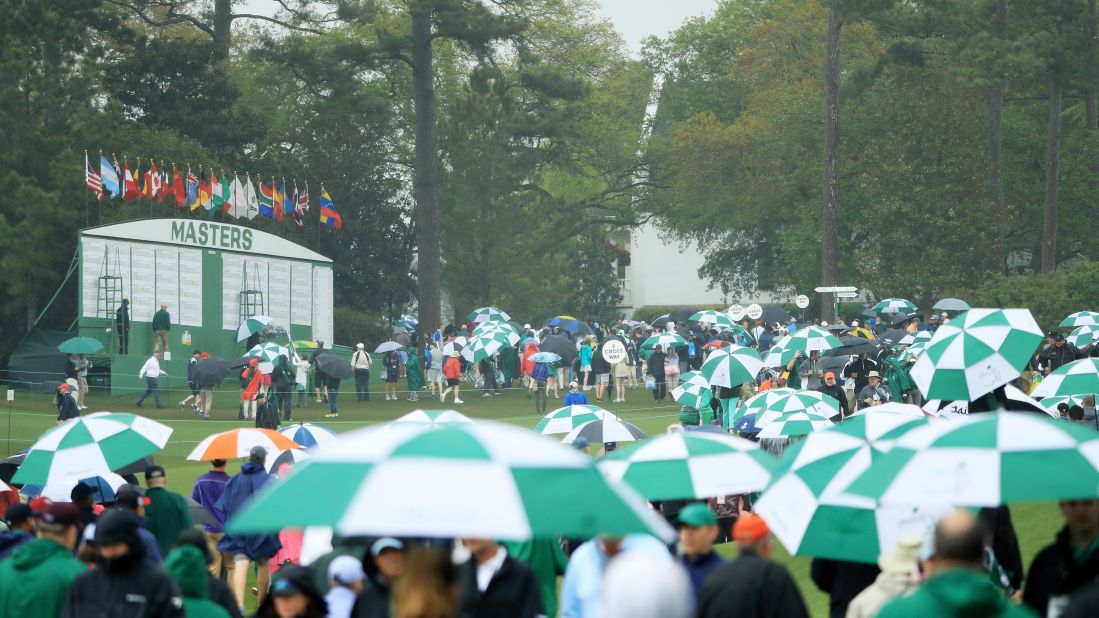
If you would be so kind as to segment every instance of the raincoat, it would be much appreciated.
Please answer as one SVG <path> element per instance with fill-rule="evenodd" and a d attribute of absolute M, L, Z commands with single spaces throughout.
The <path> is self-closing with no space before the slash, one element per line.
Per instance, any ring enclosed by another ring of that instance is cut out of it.
<path fill-rule="evenodd" d="M 262 378 L 262 373 L 257 366 L 249 366 L 242 371 L 241 375 L 242 383 L 244 384 L 241 399 L 243 401 L 249 401 L 253 399 L 258 391 Z"/>
<path fill-rule="evenodd" d="M 500 370 L 503 374 L 505 380 L 514 380 L 520 377 L 519 370 L 519 366 L 518 351 L 513 347 L 506 347 L 500 350 L 498 365 Z"/>
<path fill-rule="evenodd" d="M 6 560 L 0 563 L 0 616 L 36 616 L 51 618 L 59 615 L 67 592 L 74 579 L 86 570 L 84 564 L 75 558 L 67 548 L 50 539 L 36 539 L 21 546 Z"/>
<path fill-rule="evenodd" d="M 910 376 L 908 367 L 901 357 L 895 355 L 891 355 L 885 360 L 883 369 L 885 378 L 892 400 L 898 402 L 904 402 L 903 394 L 916 389 L 915 385 Z"/>
<path fill-rule="evenodd" d="M 523 354 L 522 363 L 522 373 L 525 375 L 530 375 L 534 367 L 535 363 L 528 358 L 539 351 L 537 345 L 532 342 L 528 343 Z"/>
<path fill-rule="evenodd" d="M 250 460 L 242 466 L 241 472 L 230 479 L 214 507 L 221 514 L 223 519 L 231 518 L 269 481 L 270 477 L 262 465 Z M 245 554 L 252 560 L 269 558 L 275 554 L 281 546 L 276 535 L 271 534 L 249 535 L 233 535 L 227 531 L 217 545 L 217 550 L 221 552 Z"/>
<path fill-rule="evenodd" d="M 411 393 L 417 393 L 425 385 L 423 373 L 420 366 L 419 356 L 414 351 L 409 355 L 406 367 L 406 373 L 408 389 Z"/>
<path fill-rule="evenodd" d="M 1013 618 L 1034 617 L 1032 611 L 1025 607 L 1013 604 L 990 582 L 986 572 L 956 569 L 946 571 L 932 577 L 909 596 L 897 599 L 883 607 L 877 618 L 905 618 L 913 616 L 934 616 L 940 618 L 979 616 L 986 618 Z"/>
<path fill-rule="evenodd" d="M 183 604 L 187 618 L 229 618 L 229 613 L 222 607 L 209 599 L 209 584 L 204 556 L 197 548 L 190 546 L 182 546 L 172 550 L 165 562 L 165 568 L 180 587 L 183 597 Z"/>

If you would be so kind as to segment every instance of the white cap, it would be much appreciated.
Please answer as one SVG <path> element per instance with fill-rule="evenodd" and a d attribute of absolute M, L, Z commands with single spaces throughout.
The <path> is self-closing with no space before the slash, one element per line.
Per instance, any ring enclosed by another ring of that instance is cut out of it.
<path fill-rule="evenodd" d="M 524 329 L 530 329 L 531 327 L 532 326 L 528 323 L 525 323 L 524 325 Z"/>
<path fill-rule="evenodd" d="M 328 568 L 328 579 L 343 584 L 350 584 L 364 580 L 365 574 L 361 562 L 352 556 L 342 555 L 333 559 Z"/>
<path fill-rule="evenodd" d="M 856 319 L 854 320 L 852 320 L 851 325 L 856 327 L 859 325 L 859 321 Z"/>
<path fill-rule="evenodd" d="M 356 345 L 357 349 L 364 349 L 365 347 L 363 343 L 357 343 Z"/>

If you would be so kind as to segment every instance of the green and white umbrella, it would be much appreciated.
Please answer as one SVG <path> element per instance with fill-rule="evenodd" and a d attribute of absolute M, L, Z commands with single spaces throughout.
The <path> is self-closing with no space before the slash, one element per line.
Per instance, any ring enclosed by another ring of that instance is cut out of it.
<path fill-rule="evenodd" d="M 787 335 L 774 341 L 766 356 L 762 359 L 765 367 L 777 367 L 786 365 L 793 357 L 797 350 L 789 346 L 791 336 Z"/>
<path fill-rule="evenodd" d="M 1091 311 L 1081 311 L 1070 314 L 1059 324 L 1059 327 L 1066 328 L 1073 328 L 1088 325 L 1099 325 L 1099 313 Z"/>
<path fill-rule="evenodd" d="M 421 410 L 423 409 L 410 412 L 392 421 L 391 424 L 415 424 L 436 426 L 454 423 L 473 423 L 473 420 L 461 413 L 455 410 Z"/>
<path fill-rule="evenodd" d="M 1078 347 L 1082 347 L 1099 342 L 1099 325 L 1085 325 L 1075 328 L 1066 338 L 1067 342 Z"/>
<path fill-rule="evenodd" d="M 255 315 L 245 319 L 238 327 L 237 332 L 237 342 L 244 341 L 254 334 L 259 332 L 266 326 L 271 323 L 272 318 L 268 316 L 259 315 Z"/>
<path fill-rule="evenodd" d="M 781 416 L 797 412 L 806 412 L 829 418 L 836 416 L 840 413 L 840 405 L 838 400 L 831 396 L 815 390 L 801 389 L 797 390 L 780 389 L 785 392 L 773 392 L 772 396 L 764 398 L 761 408 L 754 411 L 758 412 L 756 425 L 760 427 Z"/>
<path fill-rule="evenodd" d="M 914 418 L 926 418 L 934 415 L 924 410 L 920 406 L 891 401 L 887 401 L 876 406 L 869 406 L 857 411 L 846 417 L 847 418 L 871 414 L 888 414 L 904 416 L 908 416 Z"/>
<path fill-rule="evenodd" d="M 266 342 L 253 347 L 245 354 L 249 358 L 258 358 L 262 362 L 275 362 L 279 356 L 284 354 L 288 355 L 287 349 L 275 343 L 270 342 Z"/>
<path fill-rule="evenodd" d="M 919 341 L 911 345 L 903 351 L 903 355 L 917 358 L 925 351 L 929 341 Z"/>
<path fill-rule="evenodd" d="M 478 323 L 490 321 L 497 321 L 506 322 L 511 319 L 509 315 L 499 308 L 489 306 L 476 309 L 467 315 L 467 320 L 473 323 Z"/>
<path fill-rule="evenodd" d="M 713 310 L 704 310 L 695 313 L 688 318 L 689 320 L 708 323 L 722 330 L 732 330 L 735 324 L 731 318 L 726 313 Z"/>
<path fill-rule="evenodd" d="M 534 430 L 542 435 L 566 434 L 586 424 L 606 418 L 617 418 L 617 416 L 598 406 L 592 405 L 570 405 L 549 412 L 539 421 Z"/>
<path fill-rule="evenodd" d="M 462 356 L 471 362 L 478 362 L 495 354 L 505 348 L 511 347 L 507 340 L 506 335 L 501 335 L 498 339 L 488 335 L 476 336 L 470 338 L 460 352 Z"/>
<path fill-rule="evenodd" d="M 876 499 L 885 504 L 911 504 L 942 503 L 962 507 L 994 506 L 1020 501 L 1099 498 L 1099 432 L 1082 425 L 1058 421 L 1042 414 L 999 412 L 961 417 L 949 422 L 935 422 L 913 430 L 898 438 L 892 450 L 877 461 L 846 489 L 850 493 Z"/>
<path fill-rule="evenodd" d="M 1067 363 L 1059 367 L 1043 379 L 1030 395 L 1036 398 L 1063 395 L 1093 395 L 1099 393 L 1099 358 L 1090 357 Z"/>
<path fill-rule="evenodd" d="M 883 316 L 889 314 L 917 312 L 918 307 L 912 302 L 902 298 L 885 298 L 870 309 L 879 316 Z"/>
<path fill-rule="evenodd" d="M 44 433 L 30 448 L 11 481 L 22 484 L 51 485 L 63 483 L 73 485 L 80 479 L 102 476 L 163 449 L 173 431 L 171 427 L 141 416 L 125 413 L 99 412 L 66 421 Z"/>
<path fill-rule="evenodd" d="M 835 336 L 819 326 L 809 326 L 800 329 L 783 341 L 783 350 L 788 351 L 802 351 L 807 355 L 813 351 L 823 352 L 843 346 L 842 342 Z"/>
<path fill-rule="evenodd" d="M 583 424 L 570 432 L 562 439 L 563 443 L 570 444 L 581 438 L 593 444 L 605 444 L 611 442 L 629 442 L 639 440 L 648 437 L 640 428 L 617 417 L 612 417 L 605 415 L 603 419 Z"/>
<path fill-rule="evenodd" d="M 705 377 L 699 371 L 691 371 L 680 375 L 682 382 L 670 392 L 672 397 L 678 403 L 700 410 L 709 406 L 712 396 L 711 388 Z"/>
<path fill-rule="evenodd" d="M 906 335 L 900 339 L 898 343 L 899 345 L 910 346 L 920 342 L 926 342 L 931 340 L 933 336 L 933 332 L 920 330 Z"/>
<path fill-rule="evenodd" d="M 762 427 L 757 437 L 761 439 L 768 438 L 794 437 L 804 435 L 833 426 L 833 422 L 827 416 L 811 412 L 800 411 L 783 414 L 770 420 L 764 424 L 757 418 L 756 427 Z"/>
<path fill-rule="evenodd" d="M 845 493 L 846 487 L 889 449 L 895 439 L 907 432 L 927 424 L 926 420 L 884 412 L 880 412 L 851 418 L 831 428 L 810 434 L 803 440 L 786 449 L 773 472 L 772 480 L 753 509 L 766 519 L 771 530 L 791 554 L 869 563 L 874 563 L 880 554 L 888 552 L 900 537 L 913 534 L 922 536 L 931 529 L 942 507 L 916 507 L 904 505 L 879 506 L 873 499 Z"/>
<path fill-rule="evenodd" d="M 755 443 L 741 438 L 714 433 L 692 432 L 667 434 L 637 442 L 609 454 L 599 462 L 599 468 L 610 481 L 627 483 L 647 500 L 663 500 L 717 497 L 759 491 L 769 482 L 776 460 Z"/>
<path fill-rule="evenodd" d="M 773 399 L 785 397 L 796 392 L 796 390 L 791 388 L 775 388 L 755 395 L 741 402 L 730 420 L 730 424 L 734 423 L 744 416 L 751 414 L 759 415 L 763 413 L 769 402 Z"/>
<path fill-rule="evenodd" d="M 641 350 L 648 350 L 653 349 L 656 345 L 660 345 L 665 350 L 669 347 L 682 347 L 687 345 L 687 341 L 682 337 L 673 333 L 662 333 L 648 337 L 641 346 Z"/>
<path fill-rule="evenodd" d="M 477 337 L 486 335 L 495 338 L 503 338 L 511 345 L 515 345 L 521 340 L 521 336 L 517 329 L 508 322 L 494 321 L 488 321 L 480 324 L 472 331 L 471 335 Z"/>
<path fill-rule="evenodd" d="M 1035 350 L 1043 338 L 1043 334 L 1028 309 L 989 309 L 977 308 L 961 314 L 949 322 L 940 326 L 912 367 L 910 375 L 926 399 L 961 400 L 971 401 L 1018 377 L 1029 362 Z"/>
<path fill-rule="evenodd" d="M 701 368 L 700 372 L 710 385 L 727 387 L 731 388 L 753 380 L 763 366 L 763 361 L 757 352 L 751 348 L 730 345 L 712 351 L 706 359 Z"/>
<path fill-rule="evenodd" d="M 586 455 L 520 428 L 489 421 L 432 428 L 409 424 L 360 429 L 346 434 L 340 444 L 316 452 L 288 478 L 267 486 L 227 525 L 230 533 L 241 534 L 278 531 L 286 527 L 329 526 L 338 534 L 410 537 L 473 537 L 512 540 L 564 537 L 587 538 L 600 534 L 649 533 L 669 541 L 675 534 L 629 487 L 612 487 Z"/>
<path fill-rule="evenodd" d="M 1060 395 L 1041 398 L 1038 402 L 1039 405 L 1051 413 L 1051 415 L 1058 414 L 1057 410 L 1057 406 L 1063 403 L 1070 407 L 1076 405 L 1083 407 L 1083 400 L 1086 395 Z"/>

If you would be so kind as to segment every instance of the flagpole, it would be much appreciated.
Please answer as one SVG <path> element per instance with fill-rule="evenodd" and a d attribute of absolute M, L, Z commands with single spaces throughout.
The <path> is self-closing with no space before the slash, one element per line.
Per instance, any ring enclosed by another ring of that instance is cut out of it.
<path fill-rule="evenodd" d="M 97 225 L 102 225 L 102 195 L 107 191 L 104 187 L 97 199 Z M 100 177 L 102 183 L 102 165 L 101 163 L 103 158 L 102 154 L 102 150 L 100 148 L 99 152 L 100 160 L 99 159 L 100 167 Z"/>
<path fill-rule="evenodd" d="M 84 189 L 84 199 L 85 221 L 85 228 L 90 227 L 89 211 L 88 204 L 88 171 L 90 164 L 87 150 L 85 150 L 85 164 L 83 174 L 85 176 Z"/>
<path fill-rule="evenodd" d="M 145 197 L 149 203 L 149 211 L 150 219 L 154 218 L 153 203 L 153 196 L 149 193 L 150 189 L 149 184 L 151 184 L 151 167 L 150 168 L 150 172 L 148 180 L 146 181 L 145 192 Z M 150 166 L 154 166 L 155 162 L 154 159 L 150 156 Z"/>

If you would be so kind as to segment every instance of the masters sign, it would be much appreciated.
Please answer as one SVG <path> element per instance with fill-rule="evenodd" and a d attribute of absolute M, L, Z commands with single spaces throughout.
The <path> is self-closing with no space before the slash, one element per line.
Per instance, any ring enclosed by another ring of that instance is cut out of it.
<path fill-rule="evenodd" d="M 263 231 L 226 223 L 180 219 L 146 219 L 85 229 L 81 232 L 85 236 L 124 240 L 141 243 L 155 243 L 187 246 L 211 250 L 273 256 L 288 259 L 300 259 L 326 263 L 331 263 L 330 259 L 318 253 L 284 238 Z"/>
<path fill-rule="evenodd" d="M 214 223 L 186 221 L 172 221 L 171 226 L 171 239 L 181 244 L 192 244 L 201 246 L 242 251 L 250 251 L 252 247 L 252 229 Z"/>

